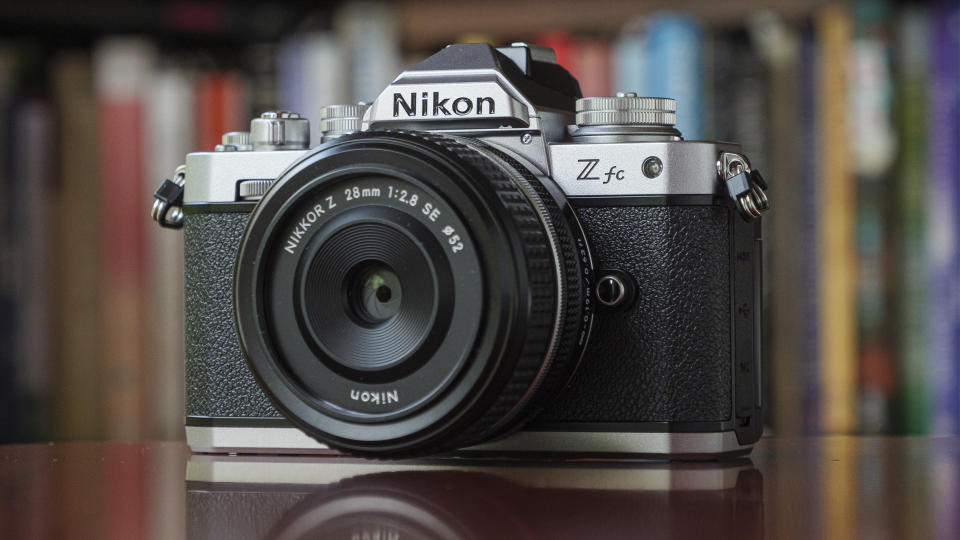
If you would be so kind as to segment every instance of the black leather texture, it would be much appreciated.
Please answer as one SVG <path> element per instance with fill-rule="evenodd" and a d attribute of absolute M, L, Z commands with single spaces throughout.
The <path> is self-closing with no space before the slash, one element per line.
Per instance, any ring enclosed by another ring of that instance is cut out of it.
<path fill-rule="evenodd" d="M 631 306 L 615 311 L 598 309 L 586 354 L 571 382 L 534 422 L 538 423 L 633 422 L 697 422 L 730 420 L 732 411 L 732 353 L 729 209 L 724 206 L 637 206 L 581 207 L 577 211 L 592 247 L 597 278 L 604 276 L 604 270 L 620 270 L 636 281 L 637 295 Z"/>
<path fill-rule="evenodd" d="M 255 380 L 246 363 L 241 350 L 234 320 L 233 297 L 233 270 L 241 238 L 249 213 L 187 213 L 184 221 L 185 249 L 185 313 L 186 363 L 185 367 L 186 413 L 189 416 L 233 417 L 280 417 Z"/>

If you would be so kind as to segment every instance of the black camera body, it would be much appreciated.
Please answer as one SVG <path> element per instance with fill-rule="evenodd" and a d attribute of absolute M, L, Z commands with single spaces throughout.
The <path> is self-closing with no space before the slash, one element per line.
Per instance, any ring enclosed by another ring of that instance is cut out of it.
<path fill-rule="evenodd" d="M 184 229 L 186 264 L 186 418 L 188 442 L 195 451 L 314 452 L 330 448 L 378 458 L 455 452 L 560 454 L 711 458 L 747 453 L 762 432 L 760 380 L 761 251 L 760 214 L 766 210 L 765 183 L 733 144 L 683 140 L 672 126 L 676 115 L 673 100 L 626 95 L 580 99 L 577 82 L 555 63 L 551 50 L 517 43 L 497 50 L 486 45 L 452 45 L 399 76 L 371 105 L 329 107 L 322 121 L 324 143 L 307 151 L 306 121 L 290 113 L 269 113 L 253 121 L 250 134 L 227 134 L 217 152 L 191 153 L 175 185 L 185 187 L 182 201 L 158 191 L 157 219 Z"/>

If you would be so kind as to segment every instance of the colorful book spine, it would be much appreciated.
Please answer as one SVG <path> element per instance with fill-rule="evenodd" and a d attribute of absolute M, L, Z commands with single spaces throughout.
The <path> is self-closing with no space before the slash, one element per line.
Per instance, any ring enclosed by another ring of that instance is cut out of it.
<path fill-rule="evenodd" d="M 133 38 L 116 38 L 99 43 L 94 52 L 95 80 L 98 97 L 100 206 L 98 214 L 101 225 L 99 252 L 101 258 L 100 307 L 103 347 L 101 376 L 103 385 L 101 396 L 105 417 L 104 434 L 108 439 L 135 439 L 140 437 L 147 418 L 144 401 L 145 369 L 144 363 L 145 261 L 144 227 L 148 225 L 143 213 L 149 206 L 142 189 L 144 142 L 144 102 L 154 57 L 152 46 L 147 42 Z"/>
<path fill-rule="evenodd" d="M 909 8 L 898 18 L 897 39 L 898 53 L 896 75 L 899 91 L 897 110 L 899 145 L 896 186 L 892 194 L 894 199 L 897 244 L 895 288 L 897 312 L 898 397 L 894 408 L 899 416 L 899 431 L 906 434 L 926 434 L 929 428 L 930 404 L 928 373 L 928 332 L 927 321 L 929 301 L 926 246 L 927 206 L 927 134 L 928 46 L 929 26 L 926 12 L 918 8 Z"/>
<path fill-rule="evenodd" d="M 889 337 L 890 319 L 887 262 L 890 253 L 888 207 L 890 175 L 896 151 L 896 134 L 892 122 L 893 81 L 890 69 L 889 30 L 890 8 L 884 0 L 862 0 L 853 6 L 855 33 L 850 56 L 850 95 L 848 101 L 851 134 L 850 139 L 853 166 L 857 181 L 856 237 L 857 241 L 858 275 L 859 388 L 857 400 L 859 433 L 885 433 L 890 427 L 889 411 L 895 378 L 891 343 Z"/>
<path fill-rule="evenodd" d="M 811 209 L 820 219 L 817 229 L 818 318 L 820 325 L 819 357 L 820 367 L 819 380 L 822 391 L 821 430 L 828 433 L 850 433 L 856 428 L 855 395 L 857 377 L 856 292 L 856 271 L 854 218 L 856 211 L 856 189 L 851 173 L 848 126 L 846 121 L 847 93 L 847 63 L 852 32 L 849 14 L 843 6 L 826 6 L 816 17 L 816 27 L 820 46 L 816 76 L 818 129 L 815 160 L 808 162 L 819 171 L 816 203 Z"/>
<path fill-rule="evenodd" d="M 932 19 L 932 38 L 929 91 L 929 181 L 927 193 L 928 252 L 927 259 L 930 283 L 929 326 L 930 379 L 932 394 L 932 433 L 940 435 L 958 433 L 960 409 L 958 405 L 958 344 L 960 287 L 957 282 L 960 277 L 960 220 L 958 216 L 960 196 L 960 133 L 960 88 L 957 83 L 960 79 L 960 8 L 954 6 L 937 8 Z"/>

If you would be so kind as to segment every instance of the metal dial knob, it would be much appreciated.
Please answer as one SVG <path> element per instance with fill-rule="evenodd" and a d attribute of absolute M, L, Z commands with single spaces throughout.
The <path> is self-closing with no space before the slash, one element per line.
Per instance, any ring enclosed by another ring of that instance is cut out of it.
<path fill-rule="evenodd" d="M 618 92 L 614 97 L 589 97 L 578 99 L 576 103 L 576 122 L 579 127 L 596 126 L 634 126 L 639 125 L 672 127 L 676 122 L 676 101 L 670 98 L 640 97 L 632 92 Z"/>
<path fill-rule="evenodd" d="M 308 120 L 293 112 L 285 111 L 268 111 L 251 121 L 250 142 L 255 150 L 276 150 L 305 149 L 309 147 L 310 140 Z"/>
<path fill-rule="evenodd" d="M 321 143 L 331 139 L 359 131 L 361 126 L 362 118 L 368 107 L 368 103 L 360 102 L 356 104 L 338 104 L 326 106 L 320 110 L 320 130 L 322 134 Z"/>

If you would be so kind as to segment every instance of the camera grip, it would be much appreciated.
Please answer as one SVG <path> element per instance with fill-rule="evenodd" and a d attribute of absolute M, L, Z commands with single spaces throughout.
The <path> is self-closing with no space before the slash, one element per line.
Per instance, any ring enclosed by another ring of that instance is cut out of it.
<path fill-rule="evenodd" d="M 186 350 L 185 378 L 186 416 L 211 417 L 280 417 L 258 385 L 247 365 L 240 346 L 234 319 L 233 286 L 234 265 L 245 225 L 249 216 L 249 212 L 191 212 L 188 206 L 184 222 L 185 262 L 185 328 Z"/>
<path fill-rule="evenodd" d="M 725 205 L 680 205 L 672 206 L 599 206 L 578 208 L 578 215 L 590 239 L 598 277 L 606 270 L 618 270 L 631 276 L 636 283 L 636 297 L 628 307 L 616 310 L 598 310 L 586 354 L 570 384 L 537 420 L 540 424 L 591 423 L 625 423 L 724 422 L 732 420 L 732 395 L 733 351 L 731 316 L 731 234 L 734 215 Z"/>

